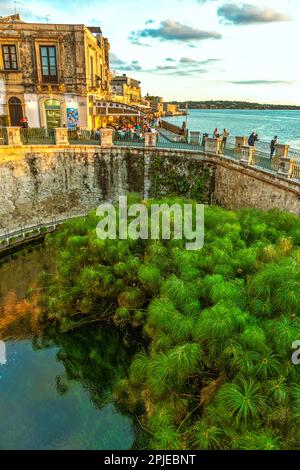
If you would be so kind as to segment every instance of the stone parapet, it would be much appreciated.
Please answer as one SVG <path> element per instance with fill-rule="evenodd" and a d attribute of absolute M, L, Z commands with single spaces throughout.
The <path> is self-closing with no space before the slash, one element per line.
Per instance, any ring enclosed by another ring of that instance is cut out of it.
<path fill-rule="evenodd" d="M 101 147 L 106 148 L 112 147 L 113 145 L 113 129 L 109 128 L 101 128 L 100 131 L 100 141 Z"/>
<path fill-rule="evenodd" d="M 205 152 L 206 152 L 218 155 L 222 153 L 222 138 L 212 138 L 206 137 L 205 140 L 204 146 Z"/>
<path fill-rule="evenodd" d="M 69 144 L 68 135 L 68 129 L 63 127 L 64 128 L 56 128 L 54 129 L 55 143 L 57 145 L 67 145 Z"/>
<path fill-rule="evenodd" d="M 240 158 L 241 163 L 249 165 L 254 165 L 255 163 L 254 157 L 255 153 L 255 147 L 247 146 L 241 146 L 240 148 L 241 156 L 241 160 Z"/>
<path fill-rule="evenodd" d="M 147 147 L 155 147 L 157 144 L 157 132 L 147 132 L 145 133 L 144 134 L 144 146 Z"/>
<path fill-rule="evenodd" d="M 284 144 L 277 144 L 276 147 L 276 157 L 283 157 L 287 158 L 288 157 L 290 145 Z"/>
<path fill-rule="evenodd" d="M 247 140 L 246 136 L 236 136 L 235 139 L 235 146 L 236 148 L 243 147 L 247 145 Z"/>
<path fill-rule="evenodd" d="M 5 143 L 8 145 L 17 146 L 22 144 L 20 132 L 20 127 L 6 127 L 5 130 Z"/>

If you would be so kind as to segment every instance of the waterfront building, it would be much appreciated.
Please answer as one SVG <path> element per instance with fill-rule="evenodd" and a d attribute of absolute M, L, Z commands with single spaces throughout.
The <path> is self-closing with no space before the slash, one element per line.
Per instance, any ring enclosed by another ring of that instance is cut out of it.
<path fill-rule="evenodd" d="M 157 117 L 160 117 L 164 115 L 164 105 L 163 98 L 158 96 L 150 96 L 149 93 L 146 97 L 150 104 L 152 113 Z"/>
<path fill-rule="evenodd" d="M 95 103 L 104 100 L 110 99 L 110 83 L 109 54 L 110 47 L 108 39 L 104 38 L 100 27 L 91 27 L 83 25 L 31 23 L 24 22 L 17 13 L 16 15 L 0 18 L 0 108 L 1 122 L 14 126 L 20 125 L 20 119 L 27 117 L 29 126 L 34 128 L 41 127 L 51 128 L 66 126 L 71 128 L 77 125 L 83 128 L 97 128 L 103 121 L 103 117 L 99 116 Z"/>
<path fill-rule="evenodd" d="M 169 103 L 165 103 L 163 104 L 164 108 L 164 112 L 166 116 L 177 116 L 182 115 L 182 111 L 180 111 L 179 106 L 180 105 Z"/>
<path fill-rule="evenodd" d="M 141 104 L 142 100 L 141 87 L 141 82 L 126 76 L 126 73 L 121 76 L 117 76 L 112 78 L 111 83 L 111 89 L 112 95 L 116 101 L 122 102 L 126 104 L 137 105 Z"/>

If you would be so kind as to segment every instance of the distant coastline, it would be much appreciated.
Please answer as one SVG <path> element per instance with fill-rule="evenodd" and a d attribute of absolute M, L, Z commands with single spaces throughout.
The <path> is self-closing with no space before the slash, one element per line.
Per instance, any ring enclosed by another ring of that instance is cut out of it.
<path fill-rule="evenodd" d="M 187 102 L 189 109 L 235 109 L 239 110 L 243 109 L 248 110 L 300 110 L 300 106 L 284 105 L 277 105 L 256 103 L 237 101 L 190 101 L 186 102 L 178 101 L 170 101 L 170 104 L 177 104 L 180 109 L 185 109 Z"/>

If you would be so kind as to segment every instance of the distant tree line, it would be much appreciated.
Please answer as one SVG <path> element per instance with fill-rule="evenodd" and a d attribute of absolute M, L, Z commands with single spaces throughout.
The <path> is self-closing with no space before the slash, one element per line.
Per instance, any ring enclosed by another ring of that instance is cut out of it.
<path fill-rule="evenodd" d="M 300 106 L 268 104 L 255 103 L 240 101 L 188 101 L 189 109 L 257 109 L 262 110 L 266 109 L 275 110 L 300 110 Z M 169 103 L 179 105 L 180 108 L 185 108 L 187 102 L 172 101 Z"/>

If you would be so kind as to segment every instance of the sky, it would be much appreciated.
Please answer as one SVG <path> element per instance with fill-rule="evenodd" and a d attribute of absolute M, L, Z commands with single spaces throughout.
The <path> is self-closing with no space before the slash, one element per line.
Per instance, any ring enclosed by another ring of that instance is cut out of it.
<path fill-rule="evenodd" d="M 299 51 L 300 29 L 300 0 L 247 0 L 243 1 L 217 0 L 30 0 L 14 2 L 10 0 L 0 0 L 0 17 L 13 13 L 15 7 L 26 22 L 45 22 L 47 17 L 49 23 L 75 23 L 101 27 L 104 36 L 108 38 L 111 45 L 111 68 L 121 74 L 126 74 L 141 81 L 143 94 L 163 96 L 165 100 L 238 100 L 255 102 L 300 105 L 300 68 Z"/>

